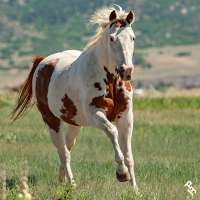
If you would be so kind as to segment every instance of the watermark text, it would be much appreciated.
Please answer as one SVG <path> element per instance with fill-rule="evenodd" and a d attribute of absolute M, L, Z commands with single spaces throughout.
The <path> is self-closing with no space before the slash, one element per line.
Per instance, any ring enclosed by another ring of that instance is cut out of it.
<path fill-rule="evenodd" d="M 187 191 L 193 196 L 193 191 L 196 195 L 196 191 L 191 185 L 193 184 L 191 183 L 193 182 L 189 181 L 183 186 L 187 186 L 188 187 Z"/>

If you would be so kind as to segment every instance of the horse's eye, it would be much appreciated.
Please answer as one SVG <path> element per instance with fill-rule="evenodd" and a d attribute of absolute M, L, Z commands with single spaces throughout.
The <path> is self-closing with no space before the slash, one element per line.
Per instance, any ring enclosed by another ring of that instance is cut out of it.
<path fill-rule="evenodd" d="M 111 37 L 110 40 L 112 42 L 115 40 Z"/>
<path fill-rule="evenodd" d="M 133 36 L 132 40 L 134 41 L 135 38 Z"/>

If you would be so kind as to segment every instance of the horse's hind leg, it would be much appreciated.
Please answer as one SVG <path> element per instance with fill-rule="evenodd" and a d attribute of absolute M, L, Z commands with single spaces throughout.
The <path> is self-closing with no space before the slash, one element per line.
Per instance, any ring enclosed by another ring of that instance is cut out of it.
<path fill-rule="evenodd" d="M 65 172 L 70 183 L 75 185 L 74 180 L 73 182 L 73 177 L 70 165 L 70 153 L 66 146 L 65 141 L 63 130 L 63 123 L 60 119 L 60 124 L 55 130 L 55 128 L 53 129 L 50 127 L 49 126 L 47 122 L 46 125 L 48 126 L 51 139 L 51 140 L 53 144 L 57 149 L 60 159 L 61 162 L 63 167 L 64 167 Z M 57 118 L 56 117 L 56 121 L 57 123 L 59 119 Z M 63 171 L 59 170 L 60 173 Z"/>
<path fill-rule="evenodd" d="M 76 139 L 76 137 L 80 132 L 82 128 L 82 127 L 72 125 L 68 124 L 67 129 L 65 140 L 65 141 L 68 151 L 71 151 L 71 149 L 75 143 Z M 60 182 L 64 182 L 65 184 L 66 180 L 64 166 L 61 164 L 59 171 L 60 173 L 60 178 L 59 176 Z"/>
<path fill-rule="evenodd" d="M 82 129 L 82 127 L 78 126 L 76 126 L 68 124 L 67 129 L 65 140 L 66 144 L 68 150 L 71 151 L 71 149 L 75 143 L 76 139 L 76 137 L 80 132 Z"/>

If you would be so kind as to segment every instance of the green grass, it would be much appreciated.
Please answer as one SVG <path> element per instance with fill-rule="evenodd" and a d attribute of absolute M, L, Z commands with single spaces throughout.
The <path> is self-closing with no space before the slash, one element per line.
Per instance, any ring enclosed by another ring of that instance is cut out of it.
<path fill-rule="evenodd" d="M 192 109 L 200 109 L 200 98 L 199 96 L 197 97 L 183 97 L 163 98 L 165 97 L 159 98 L 135 98 L 133 104 L 134 109 L 140 110 L 143 109 L 187 109 L 185 108 Z"/>
<path fill-rule="evenodd" d="M 132 147 L 135 164 L 135 170 L 136 180 L 142 195 L 141 197 L 137 197 L 127 182 L 123 183 L 119 183 L 115 176 L 115 172 L 117 165 L 114 160 L 114 151 L 110 142 L 105 133 L 97 129 L 90 127 L 84 128 L 77 138 L 76 143 L 71 152 L 71 167 L 77 183 L 77 188 L 72 192 L 71 190 L 72 199 L 134 199 L 157 199 L 161 200 L 176 199 L 190 199 L 190 195 L 184 185 L 188 181 L 192 181 L 193 185 L 196 189 L 195 199 L 200 199 L 200 153 L 200 122 L 199 97 L 184 97 L 182 98 L 171 98 L 167 99 L 161 98 L 152 99 L 144 98 L 140 98 L 134 99 L 134 128 L 132 140 Z M 14 105 L 12 101 L 1 101 L 0 106 L 0 134 L 0 167 L 3 162 L 6 166 L 7 178 L 7 195 L 9 200 L 15 199 L 19 187 L 17 185 L 20 175 L 20 169 L 23 169 L 23 157 L 28 157 L 30 194 L 39 199 L 58 199 L 58 193 L 63 197 L 69 191 L 58 183 L 58 171 L 60 164 L 56 149 L 51 143 L 48 132 L 36 107 L 31 110 L 26 117 L 11 125 L 8 116 Z M 6 135 L 11 136 L 16 135 L 14 139 L 7 139 Z"/>

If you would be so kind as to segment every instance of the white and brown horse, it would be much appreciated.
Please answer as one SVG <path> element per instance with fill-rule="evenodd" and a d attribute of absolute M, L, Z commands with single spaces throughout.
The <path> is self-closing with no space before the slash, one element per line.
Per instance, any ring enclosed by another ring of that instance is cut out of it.
<path fill-rule="evenodd" d="M 133 72 L 132 56 L 134 49 L 134 40 L 135 36 L 131 26 L 134 20 L 134 15 L 132 11 L 128 14 L 119 7 L 118 11 L 111 9 L 104 9 L 100 10 L 92 16 L 90 23 L 99 23 L 99 28 L 95 37 L 86 47 L 83 52 L 72 50 L 62 52 L 51 55 L 45 58 L 38 56 L 35 57 L 33 67 L 28 77 L 20 89 L 18 101 L 16 106 L 12 113 L 13 120 L 15 120 L 21 117 L 27 110 L 30 105 L 33 95 L 36 104 L 49 131 L 52 142 L 57 149 L 61 161 L 60 174 L 60 180 L 65 181 L 65 174 L 69 181 L 74 184 L 73 177 L 70 165 L 70 151 L 75 143 L 75 138 L 80 132 L 83 126 L 92 126 L 104 131 L 112 142 L 115 153 L 115 160 L 118 165 L 116 172 L 117 178 L 121 182 L 129 180 L 135 189 L 137 189 L 133 168 L 134 164 L 131 146 L 131 140 L 133 125 L 132 100 L 132 88 L 130 82 Z M 63 128 L 63 121 L 68 124 L 66 136 L 64 138 Z M 117 128 L 111 123 L 116 122 Z M 120 147 L 118 143 L 118 134 L 119 134 Z"/>

